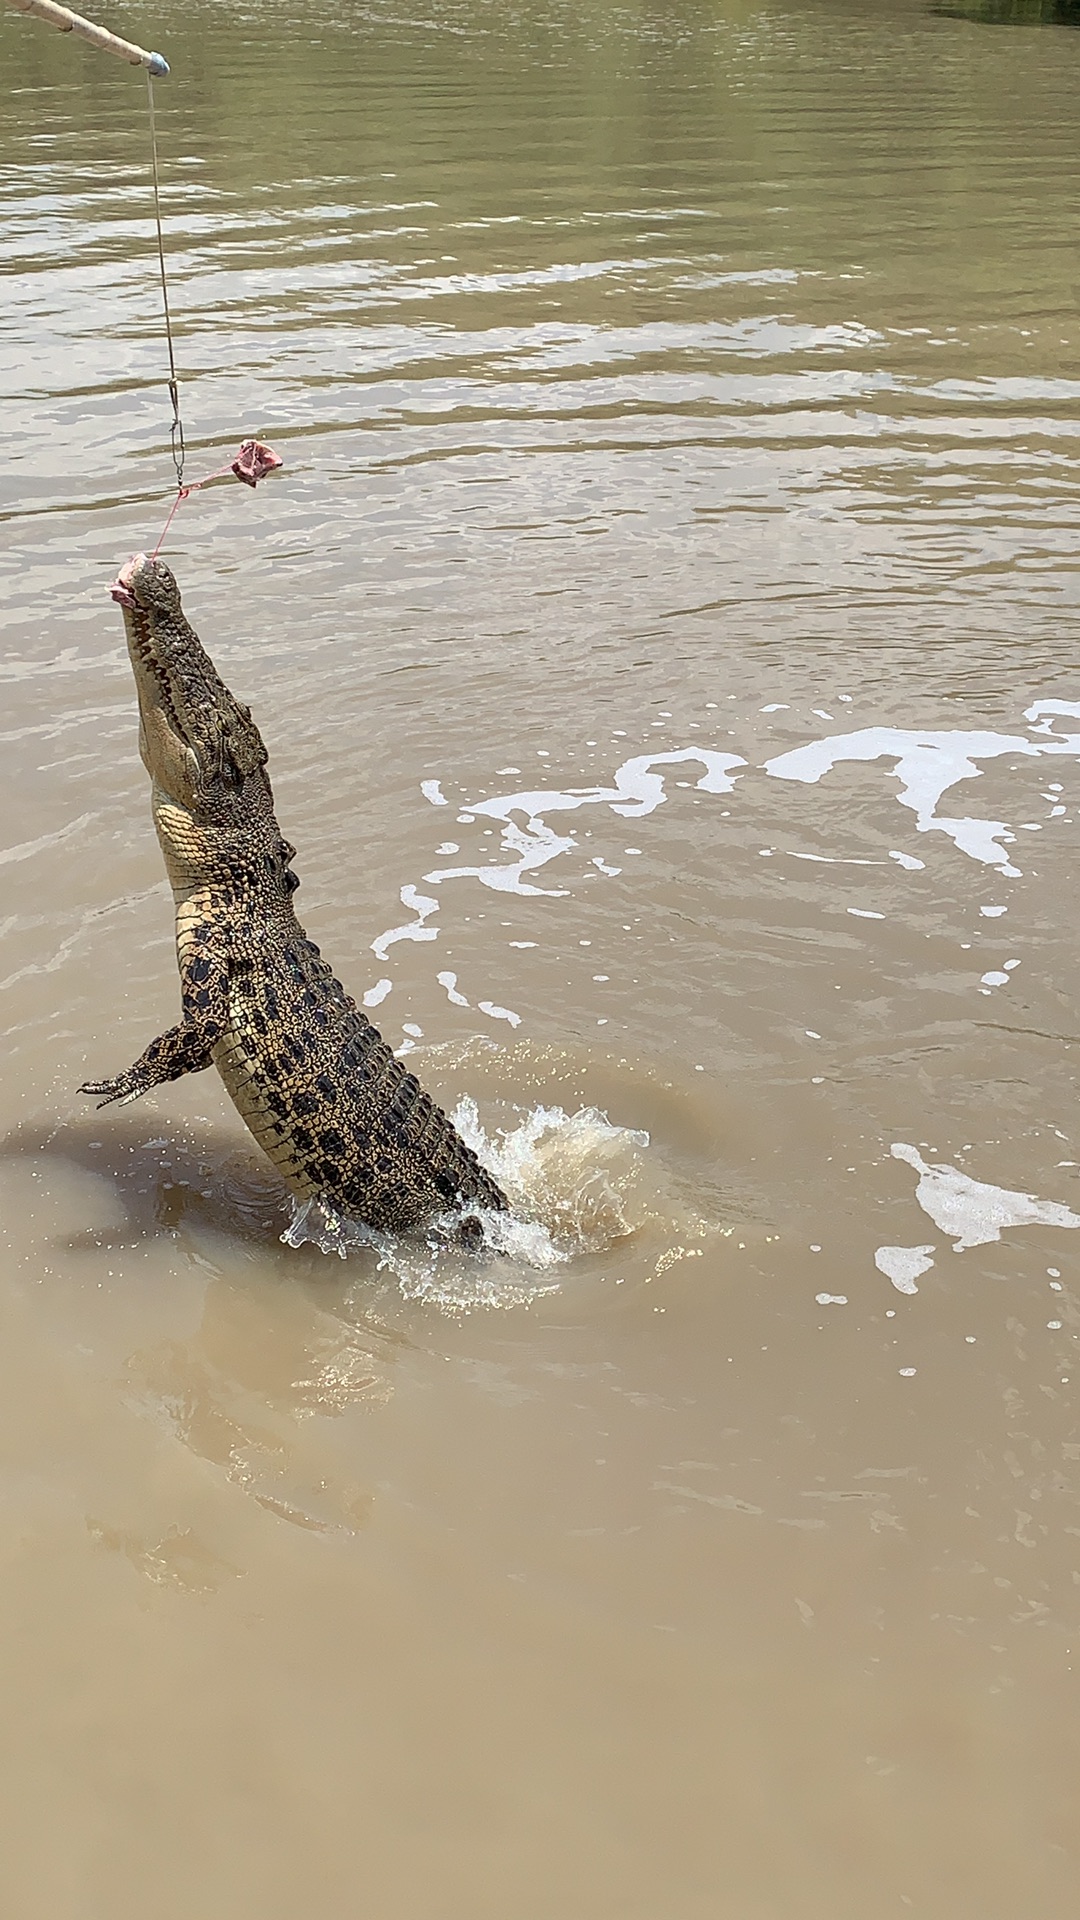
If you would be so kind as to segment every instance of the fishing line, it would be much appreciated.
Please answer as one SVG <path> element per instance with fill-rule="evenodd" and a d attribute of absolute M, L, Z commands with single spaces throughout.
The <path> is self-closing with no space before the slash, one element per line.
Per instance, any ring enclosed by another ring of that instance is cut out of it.
<path fill-rule="evenodd" d="M 169 373 L 167 387 L 172 407 L 172 421 L 170 427 L 170 449 L 176 477 L 177 492 L 151 556 L 157 558 L 179 506 L 194 491 L 230 473 L 254 488 L 259 479 L 284 463 L 269 447 L 256 440 L 244 441 L 236 459 L 199 480 L 185 484 L 184 476 L 186 449 L 179 395 L 179 377 L 177 372 L 164 243 L 152 68 L 147 66 L 147 86 L 155 228 Z"/>
<path fill-rule="evenodd" d="M 229 473 L 253 488 L 267 474 L 284 464 L 280 457 L 258 439 L 244 440 L 235 459 L 202 479 L 185 483 L 184 475 L 186 454 L 164 244 L 153 79 L 170 75 L 169 65 L 162 55 L 129 42 L 53 0 L 8 0 L 8 4 L 27 14 L 41 18 L 65 33 L 75 33 L 92 44 L 146 70 L 155 226 L 169 373 L 167 388 L 172 408 L 170 450 L 176 477 L 176 495 L 154 551 L 156 558 L 180 503 L 193 491 Z"/>
<path fill-rule="evenodd" d="M 168 390 L 173 410 L 173 418 L 170 429 L 170 444 L 179 495 L 183 489 L 185 454 L 184 432 L 179 403 L 179 389 L 175 358 L 161 215 L 159 170 L 152 70 L 147 67 L 147 90 L 156 234 L 169 369 Z"/>

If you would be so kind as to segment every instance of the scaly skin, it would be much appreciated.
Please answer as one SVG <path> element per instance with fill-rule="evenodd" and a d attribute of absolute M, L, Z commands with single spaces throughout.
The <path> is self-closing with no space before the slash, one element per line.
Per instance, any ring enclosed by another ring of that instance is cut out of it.
<path fill-rule="evenodd" d="M 283 839 L 275 817 L 265 746 L 249 712 L 226 688 L 185 617 L 174 578 L 164 563 L 138 555 L 123 569 L 112 591 L 122 607 L 139 702 L 141 756 L 151 779 L 153 817 L 174 895 L 183 1018 L 153 1042 L 127 1072 L 80 1089 L 108 1102 L 132 1100 L 153 1087 L 214 1064 L 245 1123 L 300 1203 L 317 1197 L 378 1229 L 417 1229 L 462 1203 L 505 1210 L 505 1195 L 335 978 L 293 913 L 295 849 Z"/>

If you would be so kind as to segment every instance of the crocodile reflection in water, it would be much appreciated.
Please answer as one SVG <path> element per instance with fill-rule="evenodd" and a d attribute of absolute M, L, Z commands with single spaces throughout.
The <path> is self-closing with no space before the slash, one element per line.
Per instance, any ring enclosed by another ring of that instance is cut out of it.
<path fill-rule="evenodd" d="M 139 702 L 141 756 L 151 779 L 153 817 L 174 894 L 183 1019 L 150 1044 L 128 1071 L 80 1089 L 108 1102 L 131 1100 L 153 1087 L 215 1064 L 240 1114 L 301 1205 L 315 1200 L 381 1229 L 424 1228 L 455 1207 L 507 1209 L 502 1190 L 335 978 L 295 916 L 294 848 L 284 840 L 276 820 L 263 740 L 248 711 L 225 686 L 183 612 L 177 584 L 166 564 L 139 554 L 123 568 L 111 592 L 122 607 Z M 457 1230 L 478 1239 L 479 1221 L 467 1216 Z"/>

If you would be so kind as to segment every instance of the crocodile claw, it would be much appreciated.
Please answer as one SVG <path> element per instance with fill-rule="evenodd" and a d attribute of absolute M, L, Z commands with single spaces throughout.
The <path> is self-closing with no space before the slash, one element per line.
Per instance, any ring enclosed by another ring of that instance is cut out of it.
<path fill-rule="evenodd" d="M 91 1096 L 103 1096 L 98 1099 L 99 1109 L 115 1102 L 126 1104 L 138 1097 L 143 1089 L 131 1086 L 127 1075 L 95 1083 L 85 1083 L 79 1087 L 78 1092 Z"/>

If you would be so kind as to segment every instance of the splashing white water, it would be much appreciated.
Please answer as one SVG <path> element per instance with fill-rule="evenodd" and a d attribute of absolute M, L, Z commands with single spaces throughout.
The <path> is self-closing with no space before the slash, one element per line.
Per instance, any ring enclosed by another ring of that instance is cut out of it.
<path fill-rule="evenodd" d="M 612 1125 L 597 1109 L 583 1108 L 570 1115 L 558 1107 L 536 1107 L 512 1127 L 486 1132 L 473 1099 L 465 1097 L 451 1116 L 460 1134 L 502 1186 L 511 1205 L 508 1213 L 471 1206 L 438 1218 L 423 1237 L 409 1238 L 377 1230 L 338 1209 L 323 1195 L 293 1206 L 292 1219 L 280 1238 L 292 1247 L 310 1244 L 344 1259 L 353 1249 L 368 1249 L 377 1256 L 377 1270 L 392 1272 L 404 1297 L 429 1300 L 451 1311 L 522 1305 L 556 1289 L 553 1273 L 581 1254 L 601 1251 L 632 1233 L 645 1214 L 635 1200 L 648 1134 Z M 458 1235 L 463 1218 L 479 1221 L 483 1242 L 475 1252 L 461 1246 Z"/>
<path fill-rule="evenodd" d="M 596 1108 L 581 1108 L 570 1116 L 560 1107 L 536 1107 L 515 1127 L 489 1136 L 481 1123 L 475 1102 L 466 1096 L 452 1115 L 457 1130 L 499 1181 L 511 1203 L 511 1217 L 495 1216 L 509 1234 L 518 1225 L 539 1226 L 551 1250 L 543 1264 L 566 1260 L 578 1253 L 600 1251 L 632 1232 L 637 1223 L 630 1203 L 641 1172 L 640 1152 L 649 1145 L 648 1133 L 615 1126 Z M 513 1253 L 512 1243 L 499 1249 Z"/>

